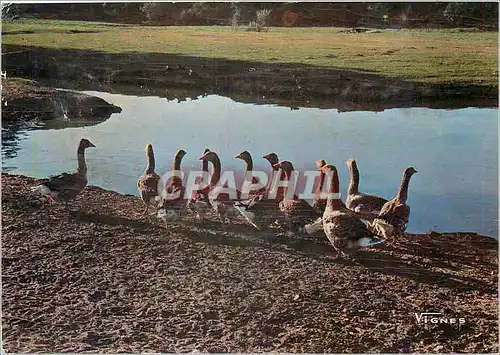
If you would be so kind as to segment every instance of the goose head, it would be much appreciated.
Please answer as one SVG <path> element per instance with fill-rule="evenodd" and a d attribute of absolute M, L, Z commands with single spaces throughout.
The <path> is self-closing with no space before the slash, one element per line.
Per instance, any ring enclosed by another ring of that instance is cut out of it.
<path fill-rule="evenodd" d="M 236 159 L 240 159 L 246 161 L 250 160 L 251 158 L 251 156 L 249 152 L 248 151 L 244 151 L 235 156 Z"/>
<path fill-rule="evenodd" d="M 182 150 L 178 150 L 176 154 L 176 157 L 183 158 L 187 153 L 187 152 L 181 149 Z"/>
<path fill-rule="evenodd" d="M 214 162 L 218 156 L 217 155 L 215 152 L 209 151 L 207 152 L 206 152 L 201 156 L 200 156 L 199 160 L 205 161 Z"/>
<path fill-rule="evenodd" d="M 149 153 L 153 152 L 153 148 L 151 144 L 147 144 L 145 148 L 145 150 L 148 154 Z"/>
<path fill-rule="evenodd" d="M 331 173 L 337 174 L 337 170 L 335 166 L 331 164 L 324 164 L 319 170 L 324 173 L 326 174 Z"/>
<path fill-rule="evenodd" d="M 405 171 L 404 175 L 409 177 L 418 172 L 417 171 L 416 169 L 412 167 L 408 167 Z"/>
<path fill-rule="evenodd" d="M 353 159 L 348 159 L 346 162 L 347 167 L 350 168 L 356 167 L 356 161 Z"/>
<path fill-rule="evenodd" d="M 97 147 L 87 139 L 83 138 L 82 138 L 80 142 L 79 147 L 84 149 L 92 147 Z"/>
<path fill-rule="evenodd" d="M 294 169 L 294 168 L 291 162 L 287 161 L 282 161 L 273 165 L 274 170 L 275 169 L 279 169 L 280 168 L 288 174 L 289 177 L 291 173 Z"/>
<path fill-rule="evenodd" d="M 269 163 L 273 166 L 279 162 L 279 161 L 278 157 L 276 153 L 271 152 L 271 153 L 268 154 L 263 156 L 264 159 L 268 160 Z"/>
<path fill-rule="evenodd" d="M 316 166 L 318 170 L 321 170 L 322 167 L 326 165 L 326 161 L 324 160 L 317 160 L 316 162 Z"/>

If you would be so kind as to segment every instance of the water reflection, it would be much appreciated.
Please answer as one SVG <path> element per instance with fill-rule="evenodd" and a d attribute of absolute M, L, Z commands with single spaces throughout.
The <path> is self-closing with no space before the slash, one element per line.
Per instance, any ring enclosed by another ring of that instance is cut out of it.
<path fill-rule="evenodd" d="M 98 124 L 104 121 L 100 120 L 79 119 L 62 120 L 50 120 L 42 122 L 10 122 L 2 125 L 2 161 L 4 164 L 2 170 L 6 172 L 15 170 L 15 167 L 5 163 L 8 163 L 10 159 L 14 158 L 18 155 L 20 141 L 30 137 L 29 131 L 40 130 L 60 130 L 70 128 L 84 127 Z"/>
<path fill-rule="evenodd" d="M 16 167 L 13 171 L 27 175 L 41 177 L 75 168 L 75 145 L 82 136 L 89 137 L 98 148 L 88 152 L 90 183 L 125 193 L 136 194 L 136 181 L 145 167 L 144 145 L 153 143 L 157 159 L 157 170 L 161 173 L 170 169 L 175 150 L 182 148 L 188 152 L 183 162 L 184 169 L 200 169 L 199 154 L 207 147 L 219 153 L 225 170 L 243 171 L 243 164 L 233 156 L 244 150 L 250 151 L 254 158 L 254 169 L 268 171 L 270 166 L 260 157 L 274 150 L 283 159 L 292 161 L 298 170 L 314 169 L 316 159 L 325 159 L 339 168 L 341 191 L 344 195 L 348 182 L 346 160 L 353 157 L 357 160 L 361 174 L 360 190 L 389 198 L 396 194 L 403 169 L 410 165 L 419 170 L 410 185 L 409 202 L 413 208 L 409 232 L 446 231 L 470 231 L 492 236 L 497 236 L 497 201 L 498 197 L 497 174 L 497 109 L 436 110 L 421 108 L 387 110 L 382 112 L 339 112 L 335 110 L 303 109 L 293 110 L 283 107 L 241 104 L 227 98 L 213 95 L 183 102 L 171 101 L 155 97 L 138 97 L 95 92 L 87 92 L 123 108 L 122 112 L 95 126 L 27 131 L 25 139 L 19 142 L 20 150 L 17 157 L 5 159 L 7 164 Z"/>

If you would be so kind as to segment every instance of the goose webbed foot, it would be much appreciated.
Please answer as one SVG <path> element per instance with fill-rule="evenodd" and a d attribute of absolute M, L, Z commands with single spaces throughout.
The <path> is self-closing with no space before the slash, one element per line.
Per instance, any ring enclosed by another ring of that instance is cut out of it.
<path fill-rule="evenodd" d="M 46 200 L 49 206 L 51 206 L 55 204 L 55 201 L 53 197 L 49 195 L 47 195 L 46 198 Z"/>

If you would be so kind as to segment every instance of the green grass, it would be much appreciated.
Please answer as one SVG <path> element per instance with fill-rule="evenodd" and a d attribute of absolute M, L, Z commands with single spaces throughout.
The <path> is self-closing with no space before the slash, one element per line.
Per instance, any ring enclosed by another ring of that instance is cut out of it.
<path fill-rule="evenodd" d="M 180 54 L 211 58 L 221 58 L 279 63 L 295 63 L 370 72 L 385 76 L 409 79 L 417 82 L 452 83 L 498 84 L 498 33 L 451 30 L 428 31 L 424 30 L 390 31 L 375 33 L 345 34 L 341 28 L 271 28 L 266 32 L 248 32 L 220 26 L 174 27 L 159 27 L 120 25 L 74 21 L 29 20 L 2 24 L 3 32 L 26 30 L 36 31 L 32 34 L 2 35 L 2 43 L 65 49 L 75 49 L 116 53 L 136 52 Z M 100 32 L 72 34 L 66 32 L 71 29 L 94 30 Z"/>

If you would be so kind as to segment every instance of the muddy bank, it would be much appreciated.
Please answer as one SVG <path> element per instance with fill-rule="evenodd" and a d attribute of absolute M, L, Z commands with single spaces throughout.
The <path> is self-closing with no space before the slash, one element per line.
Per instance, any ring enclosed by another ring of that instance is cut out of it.
<path fill-rule="evenodd" d="M 8 78 L 2 80 L 2 121 L 6 124 L 20 122 L 58 120 L 70 121 L 74 120 L 81 124 L 87 122 L 95 124 L 95 121 L 103 121 L 109 118 L 111 114 L 121 112 L 121 108 L 108 103 L 100 98 L 66 90 L 56 90 L 52 88 L 42 86 L 35 81 L 17 78 Z"/>
<path fill-rule="evenodd" d="M 258 233 L 242 223 L 223 225 L 211 219 L 199 224 L 189 220 L 166 229 L 155 221 L 148 223 L 138 220 L 143 207 L 137 197 L 122 195 L 96 187 L 87 187 L 67 212 L 62 206 L 44 207 L 29 194 L 28 188 L 36 182 L 32 178 L 2 174 L 2 218 L 3 348 L 9 352 L 78 352 L 178 352 L 196 350 L 203 352 L 417 352 L 436 353 L 459 352 L 498 352 L 497 273 L 498 267 L 497 240 L 470 234 L 440 234 L 410 235 L 408 239 L 362 252 L 357 264 L 331 260 L 332 248 L 321 238 L 288 238 Z M 441 312 L 447 317 L 465 318 L 465 324 L 418 324 L 414 312 Z"/>
<path fill-rule="evenodd" d="M 143 95 L 149 95 L 151 90 L 159 92 L 161 97 L 167 97 L 169 89 L 190 90 L 190 98 L 210 94 L 219 94 L 243 102 L 262 104 L 276 104 L 291 107 L 305 107 L 336 108 L 340 110 L 380 110 L 397 107 L 413 107 L 417 106 L 437 108 L 488 107 L 498 107 L 498 86 L 489 86 L 450 84 L 442 85 L 422 84 L 379 76 L 373 73 L 308 66 L 297 64 L 263 63 L 244 61 L 212 59 L 175 55 L 148 53 L 113 54 L 72 50 L 62 50 L 17 46 L 3 46 L 3 69 L 11 75 L 40 79 L 54 79 L 60 86 L 98 90 L 104 86 L 120 94 L 120 84 L 131 84 L 141 87 Z"/>

